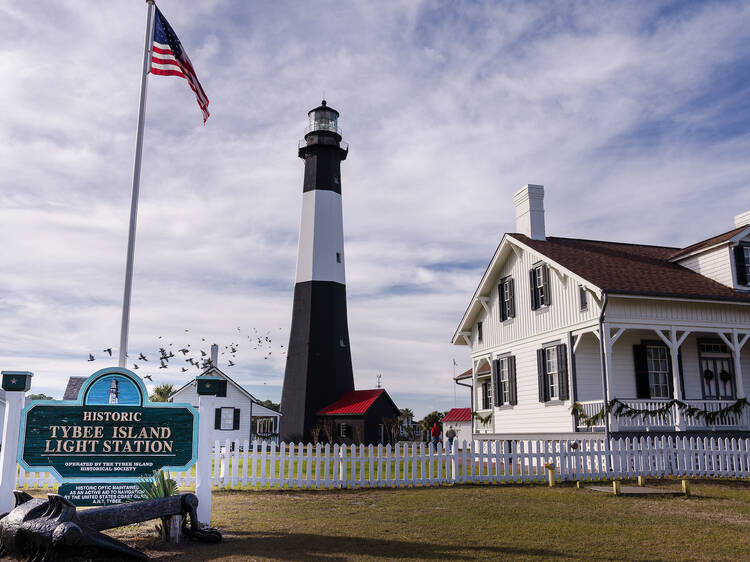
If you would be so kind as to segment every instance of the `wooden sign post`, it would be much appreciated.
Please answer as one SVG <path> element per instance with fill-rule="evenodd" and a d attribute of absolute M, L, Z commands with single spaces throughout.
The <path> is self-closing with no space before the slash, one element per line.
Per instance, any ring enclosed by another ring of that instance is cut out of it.
<path fill-rule="evenodd" d="M 14 506 L 14 497 L 12 493 L 16 486 L 17 471 L 16 456 L 16 445 L 19 439 L 19 420 L 25 399 L 25 393 L 30 387 L 32 373 L 24 371 L 2 371 L 2 387 L 6 394 L 6 405 L 4 419 L 2 447 L 0 451 L 0 513 L 8 513 Z"/>

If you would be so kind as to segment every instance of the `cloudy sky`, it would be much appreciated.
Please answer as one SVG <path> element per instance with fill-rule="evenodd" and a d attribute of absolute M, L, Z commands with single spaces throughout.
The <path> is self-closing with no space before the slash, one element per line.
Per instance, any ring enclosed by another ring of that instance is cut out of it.
<path fill-rule="evenodd" d="M 428 1 L 338 2 L 162 1 L 158 4 L 182 40 L 210 99 L 211 116 L 205 126 L 187 82 L 173 77 L 150 77 L 131 319 L 131 351 L 152 356 L 138 373 L 180 386 L 197 372 L 153 368 L 155 350 L 164 343 L 195 348 L 240 343 L 236 366 L 225 370 L 260 398 L 279 400 L 291 314 L 303 167 L 295 152 L 309 111 L 324 97 L 338 110 L 350 154 L 342 166 L 350 330 L 357 388 L 375 387 L 377 373 L 399 406 L 412 408 L 418 415 L 454 406 L 453 357 L 463 370 L 470 366 L 467 348 L 450 346 L 453 332 L 503 232 L 514 230 L 513 192 L 524 183 L 545 184 L 547 232 L 553 235 L 681 246 L 732 228 L 733 216 L 750 207 L 750 6 L 741 2 L 548 3 Z M 142 0 L 0 2 L 0 369 L 34 371 L 33 390 L 60 397 L 68 377 L 117 363 L 101 351 L 118 344 L 135 130 L 146 11 Z M 272 355 L 249 346 L 254 329 L 272 339 Z M 469 405 L 466 392 L 458 392 L 458 405 Z"/>

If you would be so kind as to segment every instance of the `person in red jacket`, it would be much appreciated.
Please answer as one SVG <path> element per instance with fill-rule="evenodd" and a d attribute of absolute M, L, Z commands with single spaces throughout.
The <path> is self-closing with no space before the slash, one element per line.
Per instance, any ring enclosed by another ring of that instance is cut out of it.
<path fill-rule="evenodd" d="M 436 450 L 440 442 L 441 430 L 437 422 L 435 422 L 430 432 L 432 439 L 432 444 Z"/>

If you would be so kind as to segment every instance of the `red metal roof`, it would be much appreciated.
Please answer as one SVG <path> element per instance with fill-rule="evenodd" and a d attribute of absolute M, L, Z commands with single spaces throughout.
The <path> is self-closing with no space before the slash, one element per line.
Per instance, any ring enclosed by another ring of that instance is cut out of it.
<path fill-rule="evenodd" d="M 382 389 L 361 390 L 349 391 L 342 394 L 338 400 L 317 412 L 317 415 L 351 415 L 364 414 L 372 405 L 386 390 Z"/>
<path fill-rule="evenodd" d="M 453 408 L 448 412 L 442 420 L 443 423 L 448 422 L 467 422 L 471 421 L 471 408 Z"/>

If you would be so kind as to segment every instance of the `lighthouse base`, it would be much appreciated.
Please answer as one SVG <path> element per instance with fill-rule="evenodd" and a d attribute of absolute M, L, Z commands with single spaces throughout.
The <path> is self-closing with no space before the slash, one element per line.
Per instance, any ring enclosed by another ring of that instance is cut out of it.
<path fill-rule="evenodd" d="M 354 390 L 354 385 L 348 329 L 346 297 L 346 288 L 344 284 L 328 281 L 307 281 L 295 284 L 292 324 L 280 409 L 283 416 L 281 427 L 281 439 L 286 442 L 308 441 L 310 437 L 310 428 L 317 423 L 317 412 L 338 399 L 345 392 Z"/>

